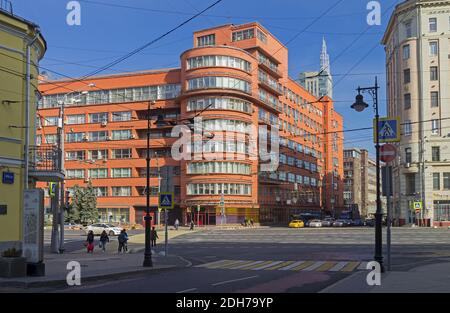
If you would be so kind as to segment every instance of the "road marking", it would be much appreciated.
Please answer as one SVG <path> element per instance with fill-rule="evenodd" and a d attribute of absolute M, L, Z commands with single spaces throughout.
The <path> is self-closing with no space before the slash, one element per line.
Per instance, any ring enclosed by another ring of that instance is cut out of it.
<path fill-rule="evenodd" d="M 197 290 L 197 288 L 191 288 L 189 289 L 188 289 L 176 292 L 177 293 L 185 293 Z"/>
<path fill-rule="evenodd" d="M 245 260 L 237 260 L 230 262 L 226 264 L 219 265 L 219 266 L 213 268 L 228 269 L 232 267 L 243 263 L 244 262 L 248 262 Z"/>
<path fill-rule="evenodd" d="M 258 265 L 259 264 L 263 262 L 264 261 L 243 261 L 243 264 L 242 264 L 228 268 L 231 269 L 239 269 L 244 268 L 248 266 Z"/>
<path fill-rule="evenodd" d="M 361 262 L 350 262 L 340 271 L 343 272 L 350 272 L 354 270 L 360 263 Z"/>
<path fill-rule="evenodd" d="M 250 266 L 246 266 L 246 267 L 242 269 L 244 270 L 252 270 L 257 267 L 261 267 L 261 266 L 269 264 L 273 262 L 274 261 L 264 261 L 260 263 L 255 265 Z"/>
<path fill-rule="evenodd" d="M 246 277 L 232 280 L 224 281 L 212 284 L 212 286 L 217 286 L 226 284 L 239 281 L 247 280 L 252 279 L 258 277 L 258 275 L 256 275 L 254 276 Z"/>
<path fill-rule="evenodd" d="M 260 270 L 276 265 L 281 263 L 284 261 L 269 261 L 271 262 L 262 266 L 256 267 L 258 268 L 254 268 L 251 270 Z"/>
<path fill-rule="evenodd" d="M 216 264 L 211 266 L 208 264 L 207 263 L 206 267 L 212 269 L 225 267 L 225 266 L 234 264 L 241 261 L 237 260 L 227 260 L 227 261 L 220 264 Z"/>
<path fill-rule="evenodd" d="M 300 265 L 296 267 L 295 266 L 292 270 L 298 271 L 303 269 L 313 264 L 315 262 L 313 261 L 306 261 L 304 262 Z"/>
<path fill-rule="evenodd" d="M 287 261 L 283 262 L 277 265 L 273 266 L 270 267 L 265 269 L 266 270 L 275 270 L 289 265 L 295 262 L 293 261 Z"/>
<path fill-rule="evenodd" d="M 348 262 L 346 261 L 343 261 L 339 262 L 334 266 L 330 269 L 327 271 L 335 272 L 339 271 L 346 266 Z"/>
<path fill-rule="evenodd" d="M 279 270 L 289 270 L 305 262 L 306 261 L 297 261 L 290 265 L 282 268 Z"/>
<path fill-rule="evenodd" d="M 218 261 L 212 262 L 198 265 L 195 267 L 206 267 L 215 265 L 225 263 L 231 261 L 229 260 L 220 260 Z"/>
<path fill-rule="evenodd" d="M 361 263 L 358 267 L 357 269 L 360 270 L 366 270 L 367 268 L 366 269 L 368 262 L 361 262 Z"/>
<path fill-rule="evenodd" d="M 316 269 L 316 271 L 320 272 L 324 272 L 327 271 L 334 266 L 337 262 L 325 262 L 325 263 Z"/>
<path fill-rule="evenodd" d="M 316 270 L 316 269 L 326 263 L 324 262 L 326 261 L 318 261 L 316 262 L 310 266 L 306 268 L 303 269 L 303 271 L 311 271 Z"/>

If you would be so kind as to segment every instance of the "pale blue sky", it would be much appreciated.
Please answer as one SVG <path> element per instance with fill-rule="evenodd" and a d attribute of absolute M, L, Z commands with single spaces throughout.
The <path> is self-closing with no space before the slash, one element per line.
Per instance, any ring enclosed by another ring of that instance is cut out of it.
<path fill-rule="evenodd" d="M 350 109 L 358 86 L 372 86 L 376 74 L 381 85 L 380 98 L 381 113 L 385 113 L 385 86 L 384 49 L 379 43 L 394 5 L 401 0 L 380 0 L 382 12 L 388 12 L 381 18 L 382 26 L 368 26 L 366 21 L 368 0 L 345 0 L 294 40 L 290 39 L 339 0 L 304 1 L 294 0 L 224 0 L 204 16 L 199 17 L 145 50 L 104 73 L 173 67 L 179 67 L 179 57 L 182 52 L 192 47 L 192 31 L 228 23 L 240 24 L 251 21 L 258 21 L 284 43 L 288 42 L 290 76 L 295 79 L 301 71 L 318 70 L 322 36 L 326 38 L 336 85 L 334 91 L 335 108 L 345 117 L 345 129 L 371 126 L 373 112 L 355 113 Z M 110 62 L 162 34 L 214 2 L 214 0 L 103 0 L 81 1 L 81 26 L 67 26 L 66 21 L 66 0 L 12 0 L 15 13 L 40 25 L 48 44 L 48 51 L 41 65 L 52 70 L 74 77 L 84 75 Z M 346 146 L 364 147 L 374 152 L 370 130 L 346 134 Z M 130 8 L 107 6 L 98 3 L 116 4 Z M 372 103 L 368 97 L 366 102 Z"/>

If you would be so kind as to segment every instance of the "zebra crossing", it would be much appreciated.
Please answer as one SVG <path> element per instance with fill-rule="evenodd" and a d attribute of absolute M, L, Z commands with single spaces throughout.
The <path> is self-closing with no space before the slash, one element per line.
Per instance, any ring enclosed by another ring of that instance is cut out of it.
<path fill-rule="evenodd" d="M 358 270 L 366 270 L 367 262 L 363 261 L 322 261 L 310 260 L 292 261 L 256 260 L 235 260 L 225 259 L 212 262 L 196 265 L 197 268 L 214 269 L 239 270 L 263 271 L 275 271 L 273 270 L 288 271 L 325 272 L 344 272 L 349 273 Z"/>

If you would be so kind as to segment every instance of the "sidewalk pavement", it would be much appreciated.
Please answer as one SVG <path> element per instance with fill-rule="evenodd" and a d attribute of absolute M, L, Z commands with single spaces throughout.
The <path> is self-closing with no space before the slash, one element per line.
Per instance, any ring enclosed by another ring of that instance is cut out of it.
<path fill-rule="evenodd" d="M 360 271 L 322 290 L 321 293 L 446 293 L 450 292 L 450 258 L 447 262 L 430 264 L 417 267 L 405 272 L 396 271 L 392 271 L 381 274 L 381 286 L 369 286 L 366 282 L 366 278 L 369 271 Z"/>
<path fill-rule="evenodd" d="M 165 270 L 180 267 L 186 267 L 192 265 L 189 261 L 174 255 L 164 256 L 153 253 L 152 257 L 153 263 L 153 267 L 145 269 L 142 265 L 144 257 L 143 252 L 137 253 L 129 248 L 129 253 L 119 254 L 117 251 L 118 244 L 113 240 L 108 244 L 106 252 L 102 252 L 98 245 L 98 240 L 95 240 L 96 246 L 93 254 L 88 254 L 85 249 L 63 254 L 53 254 L 47 253 L 43 256 L 46 269 L 46 276 L 42 277 L 6 278 L 0 278 L 0 288 L 4 287 L 19 288 L 34 288 L 54 286 L 67 286 L 66 277 L 69 272 L 66 265 L 71 261 L 76 261 L 80 263 L 81 269 L 81 282 L 109 279 L 114 279 L 156 271 Z M 138 250 L 143 251 L 143 249 Z"/>

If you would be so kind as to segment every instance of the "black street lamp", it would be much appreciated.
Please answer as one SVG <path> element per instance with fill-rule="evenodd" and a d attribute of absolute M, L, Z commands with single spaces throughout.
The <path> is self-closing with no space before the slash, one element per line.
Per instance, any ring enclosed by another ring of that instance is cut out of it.
<path fill-rule="evenodd" d="M 376 191 L 377 197 L 376 202 L 375 225 L 375 254 L 374 258 L 380 265 L 382 273 L 384 271 L 382 249 L 382 210 L 381 201 L 380 178 L 380 147 L 378 127 L 379 121 L 378 98 L 378 90 L 380 87 L 378 86 L 377 77 L 375 77 L 375 87 L 368 87 L 364 88 L 358 87 L 358 94 L 356 97 L 356 102 L 350 107 L 358 111 L 356 112 L 361 112 L 369 106 L 364 100 L 363 96 L 360 92 L 366 92 L 370 94 L 373 98 L 375 115 L 376 147 Z"/>
<path fill-rule="evenodd" d="M 151 242 L 151 227 L 150 204 L 150 140 L 151 118 L 151 104 L 155 104 L 155 100 L 148 103 L 147 116 L 147 143 L 146 166 L 146 205 L 145 226 L 145 247 L 143 267 L 152 267 L 153 265 L 152 261 Z M 168 124 L 164 120 L 163 115 L 158 115 L 157 119 L 155 122 L 156 126 L 165 126 Z"/>

